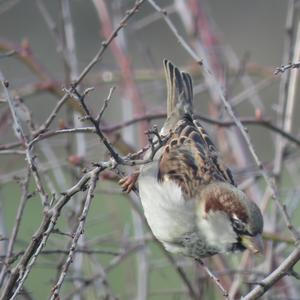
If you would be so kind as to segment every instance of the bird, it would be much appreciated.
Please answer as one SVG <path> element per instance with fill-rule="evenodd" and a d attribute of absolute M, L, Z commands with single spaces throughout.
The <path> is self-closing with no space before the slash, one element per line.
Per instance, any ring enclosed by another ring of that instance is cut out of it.
<path fill-rule="evenodd" d="M 191 257 L 197 260 L 217 254 L 231 253 L 248 249 L 254 254 L 261 253 L 263 249 L 262 233 L 263 229 L 263 218 L 259 207 L 252 201 L 236 185 L 230 170 L 222 161 L 216 147 L 193 111 L 193 87 L 191 75 L 182 71 L 170 61 L 166 59 L 163 62 L 167 85 L 167 118 L 160 131 L 160 135 L 166 137 L 165 143 L 155 154 L 150 162 L 142 165 L 139 171 L 121 180 L 120 184 L 127 192 L 131 191 L 137 181 L 140 198 L 146 219 L 156 239 L 160 241 L 167 251 Z M 150 156 L 149 152 L 145 154 L 146 158 Z"/>

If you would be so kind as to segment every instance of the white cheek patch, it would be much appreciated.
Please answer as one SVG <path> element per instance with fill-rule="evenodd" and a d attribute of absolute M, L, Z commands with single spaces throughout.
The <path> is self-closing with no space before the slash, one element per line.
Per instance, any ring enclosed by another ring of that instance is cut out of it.
<path fill-rule="evenodd" d="M 211 212 L 207 214 L 205 219 L 200 217 L 198 219 L 198 228 L 203 234 L 206 238 L 208 245 L 219 248 L 221 252 L 226 252 L 230 247 L 234 243 L 236 243 L 237 236 L 232 227 L 231 221 L 228 219 L 227 215 L 222 212 L 215 211 L 217 212 Z"/>

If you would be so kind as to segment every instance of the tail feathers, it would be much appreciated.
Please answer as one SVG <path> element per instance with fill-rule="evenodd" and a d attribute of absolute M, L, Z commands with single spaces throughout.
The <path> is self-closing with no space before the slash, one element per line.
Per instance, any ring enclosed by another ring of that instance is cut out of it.
<path fill-rule="evenodd" d="M 193 92 L 192 81 L 191 77 L 188 73 L 182 72 L 175 66 L 169 61 L 165 59 L 164 62 L 164 68 L 166 77 L 167 85 L 167 106 L 168 118 L 174 113 L 182 118 L 184 114 L 192 114 L 193 110 L 192 102 L 193 100 Z"/>
<path fill-rule="evenodd" d="M 183 84 L 183 92 L 181 92 L 179 93 L 180 97 L 178 103 L 177 102 L 178 109 L 182 109 L 185 114 L 189 114 L 192 115 L 193 111 L 193 90 L 192 79 L 190 75 L 188 73 L 182 72 L 181 74 L 182 76 L 181 77 Z"/>

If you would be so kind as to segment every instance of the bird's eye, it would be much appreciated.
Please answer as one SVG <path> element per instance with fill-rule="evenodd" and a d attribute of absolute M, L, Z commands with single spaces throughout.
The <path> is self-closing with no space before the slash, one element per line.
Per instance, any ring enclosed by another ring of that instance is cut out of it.
<path fill-rule="evenodd" d="M 245 226 L 239 219 L 233 218 L 232 221 L 233 228 L 238 232 L 243 232 L 245 230 Z"/>

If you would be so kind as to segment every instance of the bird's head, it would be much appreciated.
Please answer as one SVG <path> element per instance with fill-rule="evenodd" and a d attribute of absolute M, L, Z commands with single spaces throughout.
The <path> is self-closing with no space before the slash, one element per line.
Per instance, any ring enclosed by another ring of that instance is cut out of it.
<path fill-rule="evenodd" d="M 199 224 L 199 228 L 205 235 L 208 243 L 219 248 L 221 252 L 241 250 L 249 249 L 252 253 L 259 253 L 263 251 L 263 244 L 261 236 L 263 229 L 263 218 L 260 210 L 254 202 L 249 200 L 245 194 L 234 186 L 227 183 L 216 182 L 208 185 L 201 193 L 200 197 L 201 199 L 198 212 L 201 216 Z"/>

